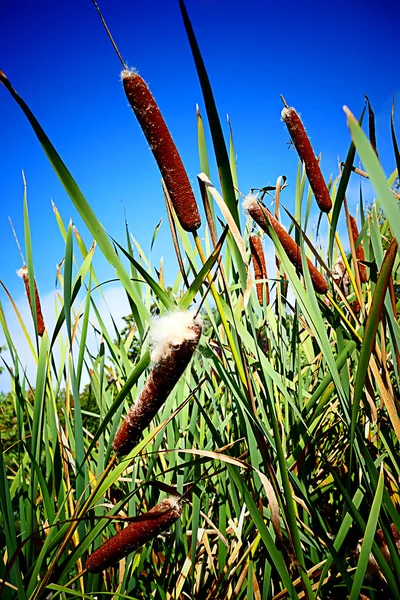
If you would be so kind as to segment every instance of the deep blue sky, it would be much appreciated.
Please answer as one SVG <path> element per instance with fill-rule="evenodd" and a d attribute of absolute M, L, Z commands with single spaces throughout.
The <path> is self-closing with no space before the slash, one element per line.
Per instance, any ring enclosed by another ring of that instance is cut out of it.
<path fill-rule="evenodd" d="M 342 107 L 345 103 L 357 116 L 363 107 L 363 93 L 368 93 L 376 113 L 378 150 L 387 175 L 394 167 L 389 128 L 392 92 L 400 91 L 398 37 L 399 10 L 394 2 L 292 2 L 265 2 L 261 0 L 187 0 L 187 6 L 209 74 L 225 131 L 228 112 L 233 126 L 241 191 L 274 183 L 279 175 L 288 175 L 290 184 L 282 200 L 293 209 L 297 155 L 288 149 L 288 134 L 280 118 L 281 106 L 280 93 L 301 113 L 316 153 L 323 152 L 322 168 L 326 176 L 337 173 L 337 156 L 344 160 L 350 140 Z M 67 2 L 3 0 L 0 45 L 0 66 L 39 120 L 108 232 L 124 241 L 122 198 L 132 233 L 148 253 L 152 233 L 161 216 L 165 219 L 153 252 L 155 264 L 163 254 L 167 271 L 176 272 L 157 168 L 145 140 L 126 101 L 119 79 L 120 65 L 90 0 L 71 0 Z M 0 276 L 15 297 L 23 295 L 22 282 L 14 275 L 21 261 L 6 217 L 10 215 L 23 243 L 21 169 L 26 174 L 37 280 L 42 295 L 54 289 L 55 266 L 63 257 L 64 247 L 50 205 L 53 198 L 66 224 L 71 216 L 89 247 L 91 241 L 26 120 L 5 89 L 0 89 L 0 229 L 1 241 Z M 100 0 L 100 7 L 127 64 L 135 66 L 149 84 L 169 126 L 195 188 L 198 165 L 195 105 L 204 106 L 177 0 L 137 2 Z M 353 178 L 354 197 L 348 198 L 352 206 L 357 202 L 358 179 Z"/>

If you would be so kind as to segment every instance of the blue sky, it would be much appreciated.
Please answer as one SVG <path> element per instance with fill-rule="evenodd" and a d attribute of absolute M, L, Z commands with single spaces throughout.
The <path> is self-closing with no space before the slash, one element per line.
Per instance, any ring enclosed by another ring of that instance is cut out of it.
<path fill-rule="evenodd" d="M 186 4 L 212 84 L 220 116 L 227 133 L 226 112 L 230 115 L 234 136 L 241 191 L 274 183 L 279 175 L 287 175 L 290 181 L 282 199 L 289 209 L 293 209 L 297 156 L 287 146 L 289 136 L 280 118 L 282 106 L 280 94 L 300 112 L 316 153 L 323 152 L 322 167 L 326 178 L 337 173 L 337 158 L 344 160 L 350 140 L 342 107 L 345 103 L 357 116 L 362 109 L 364 92 L 368 94 L 376 114 L 378 151 L 387 175 L 395 168 L 390 136 L 390 114 L 392 94 L 400 89 L 398 78 L 398 20 L 400 11 L 395 2 L 292 2 L 265 2 L 261 0 L 187 0 Z M 131 231 L 148 254 L 152 233 L 160 218 L 164 219 L 152 256 L 155 266 L 163 255 L 167 273 L 176 271 L 157 167 L 126 100 L 119 78 L 120 64 L 90 0 L 19 2 L 4 0 L 2 11 L 2 34 L 0 38 L 0 67 L 41 123 L 109 234 L 124 242 L 123 201 Z M 0 278 L 16 299 L 23 297 L 23 285 L 14 272 L 22 265 L 8 221 L 10 215 L 22 243 L 23 239 L 21 169 L 26 173 L 36 275 L 41 295 L 55 290 L 55 265 L 63 258 L 64 246 L 50 205 L 53 200 L 66 224 L 71 217 L 90 247 L 91 240 L 73 206 L 51 168 L 26 119 L 4 88 L 0 88 L 0 231 L 2 247 Z M 197 193 L 196 177 L 198 170 L 195 106 L 197 102 L 205 116 L 200 90 L 177 0 L 134 2 L 111 0 L 99 4 L 127 65 L 136 67 L 149 85 L 165 117 Z M 352 207 L 357 201 L 358 179 L 353 177 L 350 189 L 355 193 L 348 199 Z M 100 279 L 112 275 L 100 262 Z"/>

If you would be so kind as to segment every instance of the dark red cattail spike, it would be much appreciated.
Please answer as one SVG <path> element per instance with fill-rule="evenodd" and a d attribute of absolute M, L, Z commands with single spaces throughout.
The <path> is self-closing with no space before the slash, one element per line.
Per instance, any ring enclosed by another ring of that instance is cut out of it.
<path fill-rule="evenodd" d="M 154 345 L 151 357 L 155 363 L 142 391 L 128 413 L 124 421 L 117 432 L 113 442 L 113 449 L 119 455 L 124 455 L 130 452 L 138 442 L 144 429 L 148 426 L 167 398 L 183 373 L 190 361 L 200 338 L 202 329 L 200 318 L 194 318 L 194 312 L 182 312 L 178 311 L 155 320 L 152 329 L 151 335 Z"/>
<path fill-rule="evenodd" d="M 256 281 L 262 279 L 267 279 L 267 273 L 264 253 L 261 240 L 259 236 L 255 234 L 249 235 L 250 248 L 255 277 Z M 256 286 L 258 300 L 261 306 L 264 304 L 264 286 L 265 288 L 265 301 L 268 306 L 270 301 L 269 287 L 267 283 L 257 283 Z"/>
<path fill-rule="evenodd" d="M 37 328 L 37 332 L 40 337 L 43 336 L 45 329 L 45 325 L 42 313 L 40 300 L 36 283 L 36 280 L 34 280 L 35 307 L 32 306 L 30 290 L 29 282 L 28 269 L 25 264 L 21 269 L 17 271 L 18 276 L 22 278 L 24 282 L 26 294 L 28 299 L 32 314 L 35 309 L 36 314 Z"/>
<path fill-rule="evenodd" d="M 350 215 L 349 216 L 351 230 L 351 234 L 354 242 L 354 246 L 356 246 L 356 243 L 359 236 L 357 225 L 355 218 Z M 358 262 L 358 268 L 360 279 L 362 283 L 366 283 L 368 279 L 366 266 Z M 365 261 L 365 257 L 363 248 L 361 242 L 355 250 L 356 254 L 357 261 Z"/>
<path fill-rule="evenodd" d="M 86 567 L 89 572 L 98 573 L 115 564 L 130 553 L 145 544 L 170 527 L 181 515 L 182 511 L 182 507 L 177 498 L 173 496 L 167 498 L 146 513 L 137 518 L 128 526 L 107 541 L 89 556 L 86 562 Z"/>
<path fill-rule="evenodd" d="M 302 266 L 301 251 L 299 247 L 282 226 L 265 206 L 259 203 L 256 196 L 249 194 L 243 203 L 243 207 L 266 233 L 270 236 L 270 228 L 272 227 L 280 241 L 289 259 L 298 270 L 302 273 Z M 307 257 L 307 262 L 309 269 L 311 280 L 314 288 L 317 293 L 324 294 L 328 291 L 328 286 L 326 280 Z"/>
<path fill-rule="evenodd" d="M 188 177 L 177 149 L 156 102 L 147 85 L 140 75 L 133 70 L 124 69 L 121 74 L 124 89 L 129 102 L 138 120 L 155 158 L 163 178 L 178 219 L 183 229 L 190 232 L 196 231 L 201 226 L 201 220 L 197 205 Z"/>
<path fill-rule="evenodd" d="M 321 211 L 328 212 L 332 209 L 332 202 L 317 159 L 313 150 L 307 134 L 300 118 L 294 108 L 285 106 L 281 113 L 282 119 L 286 124 L 290 135 L 300 158 L 304 163 L 308 179 L 318 205 Z"/>

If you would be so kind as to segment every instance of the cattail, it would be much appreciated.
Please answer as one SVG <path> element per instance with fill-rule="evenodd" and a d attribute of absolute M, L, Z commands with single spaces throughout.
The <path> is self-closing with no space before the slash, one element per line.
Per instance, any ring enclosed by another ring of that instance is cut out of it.
<path fill-rule="evenodd" d="M 392 560 L 389 548 L 382 529 L 380 529 L 376 532 L 379 539 L 379 546 L 382 553 L 386 561 L 392 566 Z M 392 536 L 397 550 L 400 553 L 400 536 L 396 527 L 392 522 L 391 527 Z"/>
<path fill-rule="evenodd" d="M 315 155 L 308 137 L 302 122 L 299 116 L 294 108 L 285 107 L 281 112 L 282 119 L 286 124 L 290 135 L 298 153 L 300 158 L 304 163 L 308 179 L 318 205 L 321 211 L 328 212 L 332 209 L 332 202 L 317 159 Z"/>
<path fill-rule="evenodd" d="M 124 89 L 129 102 L 137 118 L 156 160 L 170 197 L 178 219 L 183 229 L 187 231 L 195 231 L 201 226 L 201 220 L 197 205 L 188 177 L 173 139 L 155 100 L 143 78 L 135 70 L 124 69 L 121 74 Z"/>
<path fill-rule="evenodd" d="M 265 258 L 260 237 L 255 234 L 249 235 L 250 248 L 255 277 L 256 280 L 267 279 L 267 274 Z M 263 305 L 263 288 L 265 284 L 265 299 L 267 306 L 270 301 L 269 287 L 267 283 L 257 283 L 256 287 L 258 299 L 261 306 Z"/>
<path fill-rule="evenodd" d="M 273 228 L 292 264 L 302 273 L 302 263 L 300 247 L 296 243 L 267 208 L 259 202 L 255 195 L 249 194 L 243 203 L 243 207 L 266 233 L 270 236 L 270 227 Z M 313 286 L 317 293 L 324 294 L 328 291 L 328 286 L 325 279 L 307 257 L 307 262 Z"/>
<path fill-rule="evenodd" d="M 333 265 L 332 272 L 332 277 L 337 285 L 343 292 L 346 297 L 350 294 L 350 279 L 347 271 L 343 261 L 340 257 L 334 266 Z"/>
<path fill-rule="evenodd" d="M 357 226 L 356 221 L 353 216 L 349 216 L 350 222 L 351 232 L 355 246 L 359 235 Z M 368 278 L 367 277 L 367 271 L 366 266 L 358 262 L 358 268 L 360 279 L 362 283 L 366 283 Z M 356 255 L 357 261 L 364 261 L 365 259 L 364 251 L 361 242 L 356 249 Z"/>
<path fill-rule="evenodd" d="M 115 564 L 130 553 L 151 540 L 159 534 L 166 530 L 181 516 L 182 511 L 182 507 L 177 498 L 171 495 L 146 513 L 137 518 L 129 525 L 107 541 L 89 556 L 86 562 L 86 567 L 89 572 L 98 573 Z"/>
<path fill-rule="evenodd" d="M 36 312 L 37 328 L 38 336 L 43 336 L 45 329 L 45 325 L 42 313 L 41 307 L 40 300 L 37 287 L 36 280 L 34 280 L 35 304 L 35 310 L 32 306 L 29 282 L 28 269 L 25 264 L 22 268 L 17 271 L 17 275 L 23 279 L 26 293 L 32 313 L 33 314 L 34 309 Z"/>
<path fill-rule="evenodd" d="M 123 423 L 120 427 L 114 439 L 113 446 L 115 452 L 119 455 L 126 455 L 138 442 L 142 432 L 150 423 L 169 395 L 189 363 L 200 338 L 202 327 L 200 318 L 194 318 L 194 313 L 190 311 L 186 312 L 178 311 L 154 321 L 151 331 L 151 336 L 153 343 L 151 358 L 155 363 L 142 391 L 128 413 Z"/>

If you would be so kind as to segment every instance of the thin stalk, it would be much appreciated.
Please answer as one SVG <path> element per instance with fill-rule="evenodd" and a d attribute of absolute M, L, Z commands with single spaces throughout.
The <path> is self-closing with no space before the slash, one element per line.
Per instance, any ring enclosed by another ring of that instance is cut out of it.
<path fill-rule="evenodd" d="M 245 373 L 230 330 L 217 290 L 210 274 L 209 276 L 210 286 L 213 297 L 220 315 L 221 319 L 227 338 L 238 372 L 242 384 L 247 388 L 247 383 Z M 194 241 L 202 263 L 205 264 L 206 260 L 199 236 L 198 236 L 197 232 L 193 232 Z"/>

